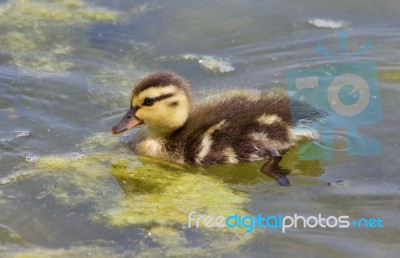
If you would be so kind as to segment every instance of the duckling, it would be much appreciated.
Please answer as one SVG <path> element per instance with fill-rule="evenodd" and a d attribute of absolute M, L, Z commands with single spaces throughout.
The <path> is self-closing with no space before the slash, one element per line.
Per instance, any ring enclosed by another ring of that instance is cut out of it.
<path fill-rule="evenodd" d="M 135 134 L 132 142 L 133 148 L 136 154 L 165 160 L 176 163 L 197 166 L 204 166 L 218 164 L 246 162 L 266 160 L 260 171 L 273 178 L 281 185 L 286 186 L 290 184 L 286 176 L 290 172 L 278 166 L 283 154 L 300 140 L 306 138 L 315 141 L 319 135 L 313 130 L 295 130 L 309 122 L 318 120 L 324 116 L 323 112 L 311 105 L 302 101 L 291 99 L 283 90 L 279 90 L 259 93 L 237 90 L 207 98 L 201 102 L 192 105 L 191 86 L 187 80 L 172 72 L 162 71 L 149 75 L 136 83 L 133 87 L 130 99 L 130 108 L 118 124 L 112 128 L 112 134 L 118 134 L 142 124 L 147 125 L 144 129 Z M 290 111 L 290 103 L 298 110 L 296 117 L 292 117 Z"/>

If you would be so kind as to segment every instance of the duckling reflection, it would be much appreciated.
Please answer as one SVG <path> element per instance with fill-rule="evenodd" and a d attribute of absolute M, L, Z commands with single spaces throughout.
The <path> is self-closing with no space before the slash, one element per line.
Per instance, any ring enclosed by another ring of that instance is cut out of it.
<path fill-rule="evenodd" d="M 283 90 L 266 91 L 259 94 L 242 90 L 230 91 L 207 98 L 199 103 L 192 104 L 190 84 L 183 78 L 171 72 L 162 71 L 147 76 L 135 84 L 132 91 L 130 102 L 130 109 L 117 125 L 112 128 L 113 134 L 118 134 L 141 124 L 147 125 L 144 129 L 135 134 L 132 144 L 135 152 L 139 155 L 152 157 L 180 164 L 185 164 L 193 166 L 206 166 L 220 164 L 238 163 L 258 161 L 266 161 L 261 168 L 261 172 L 275 179 L 279 185 L 287 186 L 290 184 L 286 176 L 290 171 L 279 166 L 283 154 L 301 140 L 316 140 L 320 136 L 315 131 L 308 127 L 311 122 L 321 119 L 325 114 L 310 104 L 290 98 Z M 290 104 L 295 107 L 296 113 L 293 119 L 290 110 Z"/>

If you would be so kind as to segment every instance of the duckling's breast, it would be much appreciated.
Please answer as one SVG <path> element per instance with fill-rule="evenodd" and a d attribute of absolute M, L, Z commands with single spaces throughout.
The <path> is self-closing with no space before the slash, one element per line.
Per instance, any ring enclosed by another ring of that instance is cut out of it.
<path fill-rule="evenodd" d="M 149 136 L 145 129 L 137 132 L 133 138 L 132 142 L 132 146 L 134 150 L 137 155 L 152 157 L 169 161 L 182 164 L 184 163 L 182 155 L 177 155 L 179 147 L 172 151 L 168 151 L 165 146 L 166 144 L 166 139 L 163 137 Z"/>

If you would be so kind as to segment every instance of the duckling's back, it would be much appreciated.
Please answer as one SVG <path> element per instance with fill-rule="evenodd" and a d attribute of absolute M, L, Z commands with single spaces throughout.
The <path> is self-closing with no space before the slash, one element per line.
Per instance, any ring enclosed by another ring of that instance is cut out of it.
<path fill-rule="evenodd" d="M 173 134 L 168 137 L 165 147 L 168 152 L 173 153 L 186 163 L 194 165 L 205 165 L 229 163 L 248 162 L 258 160 L 264 160 L 272 156 L 278 156 L 297 142 L 299 138 L 294 129 L 300 126 L 306 126 L 311 122 L 321 119 L 325 114 L 308 103 L 295 99 L 290 99 L 285 92 L 277 90 L 259 94 L 236 91 L 220 96 L 212 97 L 194 106 L 186 123 Z"/>

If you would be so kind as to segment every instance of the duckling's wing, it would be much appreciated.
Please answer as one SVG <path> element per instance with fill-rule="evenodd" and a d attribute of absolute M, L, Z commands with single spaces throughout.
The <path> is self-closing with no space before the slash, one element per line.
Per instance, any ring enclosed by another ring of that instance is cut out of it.
<path fill-rule="evenodd" d="M 293 126 L 320 118 L 322 113 L 317 111 L 310 105 L 298 101 L 294 102 L 296 111 L 294 119 L 291 115 L 290 98 L 284 94 L 275 94 L 260 95 L 236 93 L 232 95 L 212 99 L 195 106 L 186 124 L 170 138 L 170 142 L 182 149 L 182 154 L 186 163 L 199 165 L 229 163 L 244 162 L 265 159 L 269 157 L 279 155 L 279 152 L 285 150 L 294 145 L 298 138 L 293 135 Z"/>

